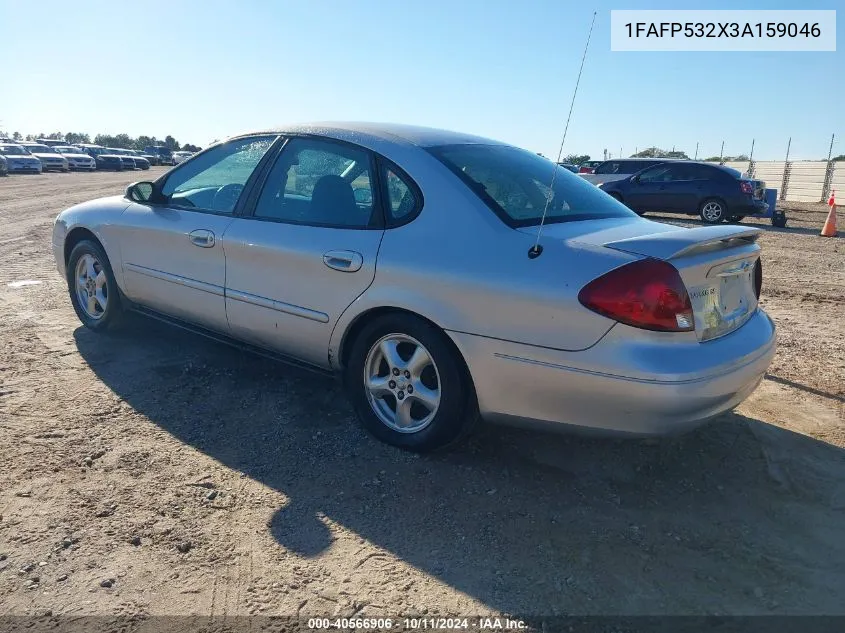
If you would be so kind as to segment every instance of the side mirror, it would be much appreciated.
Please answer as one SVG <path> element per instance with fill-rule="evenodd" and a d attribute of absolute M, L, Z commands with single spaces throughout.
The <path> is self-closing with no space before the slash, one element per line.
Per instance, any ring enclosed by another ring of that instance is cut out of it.
<path fill-rule="evenodd" d="M 126 198 L 138 203 L 148 203 L 153 196 L 154 188 L 153 182 L 143 181 L 130 184 L 127 188 L 125 194 Z"/>
<path fill-rule="evenodd" d="M 639 184 L 640 180 L 640 176 L 638 175 L 634 176 L 633 176 L 631 180 L 633 184 Z"/>

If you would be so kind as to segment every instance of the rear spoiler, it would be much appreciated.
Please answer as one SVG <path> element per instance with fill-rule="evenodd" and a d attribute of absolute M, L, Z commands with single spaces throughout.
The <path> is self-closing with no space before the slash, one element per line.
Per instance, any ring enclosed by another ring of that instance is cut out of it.
<path fill-rule="evenodd" d="M 665 260 L 675 259 L 703 251 L 716 250 L 755 243 L 762 233 L 760 229 L 725 225 L 673 230 L 613 241 L 605 243 L 604 247 L 640 255 Z"/>

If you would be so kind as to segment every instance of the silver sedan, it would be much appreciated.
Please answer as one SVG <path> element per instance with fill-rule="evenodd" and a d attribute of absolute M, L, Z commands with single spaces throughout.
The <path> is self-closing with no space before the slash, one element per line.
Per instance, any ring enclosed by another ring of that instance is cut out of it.
<path fill-rule="evenodd" d="M 379 439 L 407 449 L 423 451 L 445 446 L 463 436 L 477 419 L 637 435 L 663 435 L 691 428 L 739 404 L 760 382 L 775 352 L 775 325 L 758 305 L 762 281 L 757 229 L 729 225 L 686 229 L 642 219 L 591 184 L 535 153 L 483 138 L 411 126 L 364 124 L 317 124 L 240 136 L 210 147 L 153 181 L 132 184 L 123 194 L 78 205 L 61 212 L 54 225 L 53 250 L 59 271 L 66 278 L 73 307 L 84 325 L 98 332 L 118 324 L 123 310 L 140 311 L 315 370 L 341 375 L 360 421 Z"/>

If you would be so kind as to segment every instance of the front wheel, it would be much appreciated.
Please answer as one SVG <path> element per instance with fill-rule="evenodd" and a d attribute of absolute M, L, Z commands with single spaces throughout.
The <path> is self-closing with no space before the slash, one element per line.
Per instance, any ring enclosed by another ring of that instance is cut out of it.
<path fill-rule="evenodd" d="M 122 308 L 118 288 L 108 258 L 100 245 L 90 240 L 82 240 L 74 247 L 68 260 L 67 269 L 67 284 L 73 307 L 82 324 L 95 331 L 101 331 L 115 326 L 122 316 Z"/>
<path fill-rule="evenodd" d="M 365 428 L 381 441 L 411 451 L 426 452 L 447 446 L 464 436 L 473 426 L 478 416 L 473 387 L 457 351 L 443 332 L 420 318 L 403 314 L 391 314 L 376 319 L 365 327 L 354 342 L 345 371 L 344 381 L 359 419 Z"/>
<path fill-rule="evenodd" d="M 708 224 L 719 224 L 728 217 L 726 205 L 721 200 L 715 199 L 708 199 L 703 202 L 699 211 L 701 219 Z"/>

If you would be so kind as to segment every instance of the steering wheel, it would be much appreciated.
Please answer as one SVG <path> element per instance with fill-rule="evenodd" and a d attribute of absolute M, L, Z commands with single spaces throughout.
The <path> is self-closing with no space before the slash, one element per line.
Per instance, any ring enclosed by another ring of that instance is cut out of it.
<path fill-rule="evenodd" d="M 217 211 L 232 212 L 244 188 L 243 184 L 234 183 L 221 186 L 215 193 L 212 202 L 212 208 Z"/>

